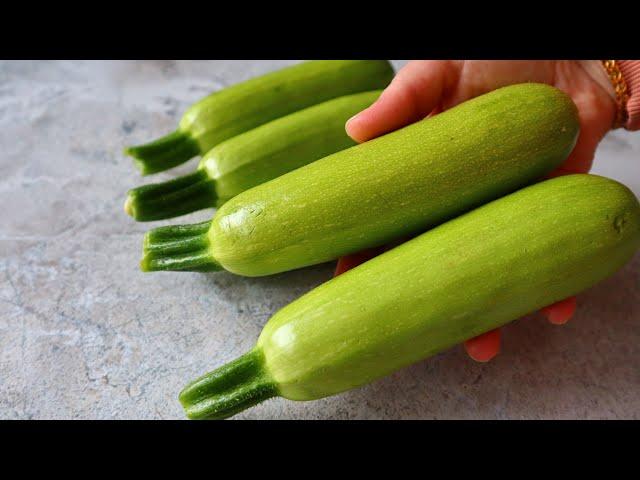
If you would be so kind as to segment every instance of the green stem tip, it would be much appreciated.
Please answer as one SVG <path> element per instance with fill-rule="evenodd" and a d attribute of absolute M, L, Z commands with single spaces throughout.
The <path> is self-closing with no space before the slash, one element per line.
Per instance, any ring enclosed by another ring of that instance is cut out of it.
<path fill-rule="evenodd" d="M 153 271 L 192 271 L 197 272 L 218 271 L 222 269 L 209 252 L 209 244 L 208 231 L 212 221 L 207 221 L 191 225 L 176 225 L 160 227 L 152 230 L 145 234 L 143 246 L 143 257 L 141 263 L 141 269 L 146 272 Z"/>
<path fill-rule="evenodd" d="M 135 163 L 143 175 L 152 174 L 166 170 L 182 164 L 201 153 L 197 142 L 186 133 L 179 130 L 175 131 L 150 143 L 125 148 L 123 153 L 134 158 Z"/>
<path fill-rule="evenodd" d="M 222 419 L 227 418 L 277 395 L 277 388 L 264 369 L 264 356 L 259 348 L 254 349 L 231 362 L 197 379 L 185 387 L 179 395 L 179 399 L 189 419 Z"/>
<path fill-rule="evenodd" d="M 214 206 L 217 198 L 214 180 L 209 178 L 205 170 L 197 170 L 196 172 L 165 182 L 146 185 L 132 189 L 128 193 L 125 205 L 125 212 L 138 221 L 151 221 L 171 218 Z"/>

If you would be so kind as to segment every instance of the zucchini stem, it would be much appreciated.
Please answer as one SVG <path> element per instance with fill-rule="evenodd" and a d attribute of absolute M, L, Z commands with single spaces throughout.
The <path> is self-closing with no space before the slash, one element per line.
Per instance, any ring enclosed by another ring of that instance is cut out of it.
<path fill-rule="evenodd" d="M 132 189 L 128 192 L 124 210 L 137 221 L 151 221 L 172 218 L 207 208 L 214 207 L 217 198 L 214 180 L 209 178 L 205 170 L 197 170 L 196 172 L 164 182 L 146 185 Z"/>
<path fill-rule="evenodd" d="M 160 227 L 152 230 L 145 234 L 143 246 L 143 257 L 141 261 L 141 270 L 146 272 L 153 271 L 190 271 L 199 272 L 218 271 L 224 269 L 215 260 L 209 251 L 209 244 L 208 231 L 212 221 L 208 221 L 191 225 L 176 225 Z"/>
<path fill-rule="evenodd" d="M 129 156 L 133 157 L 135 163 L 143 175 L 151 174 L 163 171 L 174 167 L 183 163 L 200 154 L 200 149 L 196 141 L 186 133 L 179 130 L 175 131 L 150 143 L 125 148 L 124 153 Z"/>
<path fill-rule="evenodd" d="M 227 418 L 277 395 L 277 388 L 264 369 L 264 357 L 260 349 L 255 348 L 233 361 L 197 379 L 185 387 L 179 395 L 179 399 L 189 419 L 222 419 Z"/>

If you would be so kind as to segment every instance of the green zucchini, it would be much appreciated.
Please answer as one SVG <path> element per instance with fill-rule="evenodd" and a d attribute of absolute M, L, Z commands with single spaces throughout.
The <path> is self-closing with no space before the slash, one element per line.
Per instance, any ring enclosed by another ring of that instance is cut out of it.
<path fill-rule="evenodd" d="M 345 123 L 352 116 L 371 105 L 381 94 L 381 89 L 341 97 L 327 101 L 282 117 L 220 143 L 203 157 L 196 173 L 161 183 L 147 185 L 129 190 L 124 210 L 138 221 L 160 220 L 185 214 L 201 209 L 220 206 L 241 192 L 326 156 L 356 144 L 345 132 Z"/>
<path fill-rule="evenodd" d="M 526 188 L 485 205 L 437 227 L 323 284 L 277 312 L 265 326 L 254 349 L 232 362 L 204 376 L 187 386 L 179 396 L 189 418 L 225 418 L 275 395 L 294 400 L 317 399 L 357 387 L 586 289 L 612 274 L 627 262 L 640 246 L 640 204 L 628 188 L 612 180 L 592 175 L 580 174 L 556 178 Z"/>
<path fill-rule="evenodd" d="M 213 93 L 191 106 L 183 116 L 176 131 L 150 143 L 125 149 L 125 153 L 131 156 L 143 174 L 155 173 L 177 166 L 198 155 L 204 154 L 221 142 L 282 116 L 337 97 L 386 87 L 394 75 L 393 67 L 387 60 L 315 60 L 301 63 L 243 82 Z"/>
<path fill-rule="evenodd" d="M 533 182 L 562 163 L 573 149 L 579 130 L 577 110 L 571 99 L 558 89 L 540 84 L 521 84 L 502 88 L 469 101 L 442 113 L 381 137 L 336 153 L 239 194 L 221 207 L 212 220 L 192 227 L 176 226 L 161 227 L 146 233 L 141 268 L 145 271 L 168 270 L 213 271 L 223 269 L 243 276 L 262 276 L 330 261 L 344 255 L 387 243 L 401 237 L 419 233 L 446 220 Z"/>

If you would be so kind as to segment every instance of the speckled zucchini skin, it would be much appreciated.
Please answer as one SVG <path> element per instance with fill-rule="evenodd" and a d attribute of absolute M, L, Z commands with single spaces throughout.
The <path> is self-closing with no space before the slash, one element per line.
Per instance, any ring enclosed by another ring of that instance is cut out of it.
<path fill-rule="evenodd" d="M 405 235 L 416 234 L 470 209 L 530 184 L 561 164 L 573 149 L 579 130 L 577 110 L 571 99 L 558 89 L 540 84 L 520 84 L 499 89 L 464 103 L 445 112 L 368 142 L 336 153 L 242 193 L 223 205 L 213 218 L 209 232 L 209 253 L 212 260 L 228 271 L 245 276 L 262 276 L 325 262 L 362 249 L 384 244 Z"/>
<path fill-rule="evenodd" d="M 151 221 L 175 217 L 206 208 L 219 207 L 231 198 L 244 191 L 307 164 L 356 144 L 346 133 L 345 124 L 349 118 L 368 107 L 380 96 L 383 90 L 375 90 L 336 98 L 290 114 L 233 137 L 219 144 L 204 155 L 196 172 L 164 182 L 145 185 L 129 191 L 125 205 L 125 211 L 139 221 Z"/>
<path fill-rule="evenodd" d="M 182 116 L 177 130 L 155 141 L 125 149 L 125 153 L 133 157 L 136 164 L 143 174 L 156 173 L 183 163 L 195 156 L 204 154 L 221 142 L 288 114 L 337 97 L 367 91 L 385 88 L 394 76 L 393 66 L 386 60 L 315 60 L 301 63 L 236 84 L 215 92 L 192 105 Z"/>
<path fill-rule="evenodd" d="M 183 390 L 179 398 L 190 418 L 225 418 L 275 395 L 295 400 L 313 400 L 360 386 L 550 304 L 581 292 L 614 273 L 631 258 L 640 246 L 640 203 L 629 189 L 615 181 L 594 175 L 571 175 L 542 182 L 496 200 L 441 225 L 321 285 L 277 312 L 267 323 L 253 349 L 238 359 L 198 379 Z"/>

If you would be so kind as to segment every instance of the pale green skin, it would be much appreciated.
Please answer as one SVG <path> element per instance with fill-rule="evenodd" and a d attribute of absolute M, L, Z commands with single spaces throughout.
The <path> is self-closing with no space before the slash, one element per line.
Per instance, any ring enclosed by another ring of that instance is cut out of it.
<path fill-rule="evenodd" d="M 190 107 L 183 116 L 179 124 L 179 129 L 197 142 L 201 152 L 207 152 L 218 143 L 282 116 L 340 96 L 383 88 L 389 84 L 394 74 L 392 66 L 385 60 L 315 60 L 294 65 L 226 88 L 212 94 Z"/>
<path fill-rule="evenodd" d="M 199 168 L 207 172 L 208 177 L 215 180 L 218 207 L 241 192 L 289 172 L 332 153 L 355 145 L 354 141 L 346 134 L 345 123 L 349 118 L 368 107 L 380 96 L 382 90 L 374 90 L 333 99 L 280 118 L 223 142 L 212 149 L 201 160 Z"/>
<path fill-rule="evenodd" d="M 503 88 L 471 100 L 440 114 L 381 137 L 336 153 L 242 193 L 223 205 L 214 216 L 209 233 L 210 256 L 227 271 L 246 276 L 267 275 L 333 260 L 343 255 L 390 242 L 404 235 L 415 234 L 466 211 L 531 183 L 561 164 L 572 150 L 579 131 L 578 111 L 571 99 L 557 88 L 539 84 L 522 84 Z"/>
<path fill-rule="evenodd" d="M 277 312 L 266 325 L 256 345 L 264 353 L 264 368 L 282 396 L 295 400 L 311 400 L 338 393 L 364 384 L 586 289 L 615 272 L 631 258 L 640 245 L 640 205 L 634 195 L 623 185 L 602 177 L 587 175 L 571 175 L 537 184 L 490 203 L 444 224 L 329 281 Z"/>

